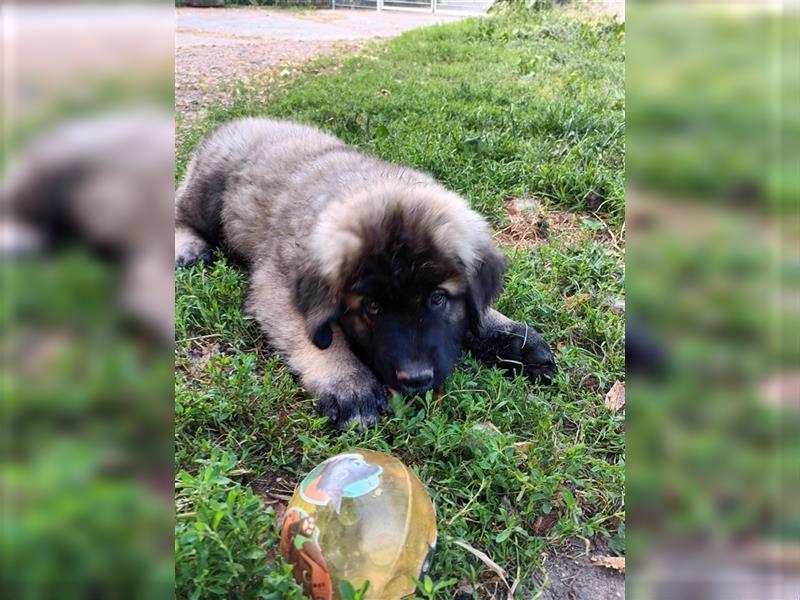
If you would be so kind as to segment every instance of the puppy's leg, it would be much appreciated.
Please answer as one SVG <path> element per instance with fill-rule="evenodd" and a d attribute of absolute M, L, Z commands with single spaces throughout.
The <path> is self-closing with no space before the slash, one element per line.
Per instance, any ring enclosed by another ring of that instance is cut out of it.
<path fill-rule="evenodd" d="M 479 360 L 496 365 L 514 373 L 523 372 L 529 380 L 549 383 L 555 374 L 556 369 L 553 355 L 548 345 L 537 331 L 523 323 L 515 322 L 493 309 L 489 309 L 484 316 L 479 337 L 469 335 L 466 346 Z"/>
<path fill-rule="evenodd" d="M 184 180 L 175 194 L 175 265 L 181 267 L 189 267 L 199 262 L 210 262 L 212 255 L 212 247 L 219 241 L 221 226 L 221 211 L 226 184 L 225 173 L 212 162 L 208 166 L 201 148 L 188 167 Z"/>
<path fill-rule="evenodd" d="M 327 416 L 338 429 L 347 429 L 353 423 L 357 423 L 360 428 L 375 424 L 381 415 L 387 413 L 389 409 L 384 388 L 372 372 L 352 354 L 339 327 L 334 325 L 333 342 L 329 348 L 320 350 L 305 338 L 297 339 L 293 348 L 287 352 L 288 362 L 293 369 L 300 374 L 304 387 L 319 397 L 318 410 L 323 416 Z M 302 322 L 298 322 L 298 331 L 304 333 Z"/>
<path fill-rule="evenodd" d="M 203 210 L 204 205 L 208 199 L 204 189 L 198 182 L 194 161 L 190 166 L 185 180 L 176 192 L 175 241 L 175 266 L 183 268 L 188 268 L 199 262 L 211 262 L 211 246 L 206 239 L 198 225 L 203 225 L 207 218 L 208 211 Z M 213 227 L 218 228 L 219 211 L 211 211 L 210 215 Z"/>
<path fill-rule="evenodd" d="M 248 312 L 253 315 L 278 351 L 287 361 L 292 370 L 298 374 L 304 387 L 319 398 L 318 408 L 320 413 L 328 418 L 338 429 L 347 429 L 353 422 L 362 427 L 374 424 L 381 414 L 389 411 L 384 389 L 373 373 L 350 350 L 338 325 L 333 325 L 333 341 L 327 349 L 322 350 L 313 344 L 307 335 L 304 320 L 294 305 L 285 278 L 266 262 L 262 264 L 251 273 L 251 288 L 248 300 Z"/>
<path fill-rule="evenodd" d="M 183 268 L 190 267 L 199 262 L 209 262 L 211 259 L 211 247 L 197 232 L 188 226 L 176 222 L 175 235 L 175 265 Z"/>

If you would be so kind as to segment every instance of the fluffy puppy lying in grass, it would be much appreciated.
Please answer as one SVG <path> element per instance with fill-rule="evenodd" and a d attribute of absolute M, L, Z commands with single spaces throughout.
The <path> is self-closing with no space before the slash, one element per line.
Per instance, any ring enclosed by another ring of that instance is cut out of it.
<path fill-rule="evenodd" d="M 378 160 L 315 128 L 287 122 L 251 118 L 234 121 L 217 128 L 199 146 L 176 196 L 176 265 L 185 267 L 210 258 L 213 246 L 222 245 L 230 256 L 246 263 L 250 273 L 250 287 L 247 305 L 276 350 L 285 358 L 307 389 L 319 397 L 319 411 L 340 428 L 373 424 L 388 409 L 385 387 L 407 393 L 419 393 L 442 386 L 465 347 L 482 360 L 525 374 L 530 380 L 551 379 L 555 369 L 552 352 L 541 336 L 525 324 L 514 322 L 490 307 L 501 289 L 506 260 L 493 241 L 486 223 L 461 197 L 449 191 L 423 172 Z"/>

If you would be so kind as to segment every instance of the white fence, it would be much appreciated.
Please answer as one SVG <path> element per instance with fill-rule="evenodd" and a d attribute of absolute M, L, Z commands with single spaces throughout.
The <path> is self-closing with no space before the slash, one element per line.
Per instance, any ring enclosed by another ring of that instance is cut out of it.
<path fill-rule="evenodd" d="M 343 8 L 361 8 L 377 10 L 407 10 L 417 12 L 448 13 L 453 14 L 483 14 L 491 5 L 493 0 L 331 0 L 332 9 Z"/>

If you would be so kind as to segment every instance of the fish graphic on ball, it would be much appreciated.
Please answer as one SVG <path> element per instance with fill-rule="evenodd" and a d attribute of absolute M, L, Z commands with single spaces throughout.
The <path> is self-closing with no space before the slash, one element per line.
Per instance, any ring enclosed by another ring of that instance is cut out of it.
<path fill-rule="evenodd" d="M 338 515 L 341 505 L 343 498 L 355 498 L 370 493 L 378 487 L 383 470 L 381 466 L 368 464 L 361 454 L 355 453 L 345 453 L 329 459 L 311 471 L 300 486 L 300 495 L 305 501 L 318 506 L 331 506 Z"/>

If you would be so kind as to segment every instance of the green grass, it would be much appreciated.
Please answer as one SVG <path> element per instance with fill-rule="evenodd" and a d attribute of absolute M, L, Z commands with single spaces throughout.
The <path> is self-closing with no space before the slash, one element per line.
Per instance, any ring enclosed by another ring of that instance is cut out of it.
<path fill-rule="evenodd" d="M 235 524 L 256 505 L 251 487 L 256 480 L 279 476 L 295 482 L 325 457 L 355 446 L 393 452 L 419 474 L 435 500 L 441 543 L 430 576 L 442 589 L 424 597 L 451 598 L 457 579 L 473 581 L 482 595 L 493 589 L 497 579 L 481 562 L 452 541 L 463 540 L 485 552 L 514 578 L 520 577 L 519 597 L 533 597 L 543 553 L 574 537 L 607 542 L 613 551 L 624 551 L 624 416 L 605 409 L 602 395 L 624 374 L 623 317 L 611 310 L 614 300 L 624 297 L 623 250 L 590 231 L 585 236 L 558 236 L 530 248 L 506 249 L 512 259 L 499 309 L 538 328 L 555 349 L 560 370 L 553 385 L 540 388 L 464 357 L 441 394 L 394 399 L 394 416 L 367 432 L 336 433 L 314 411 L 315 399 L 303 390 L 242 311 L 247 275 L 220 256 L 214 264 L 176 273 L 176 468 L 180 473 L 176 543 L 179 597 L 213 597 L 229 585 L 261 597 L 290 598 L 294 592 L 275 549 L 277 533 L 267 508 L 250 529 Z M 359 57 L 318 61 L 298 80 L 231 84 L 231 105 L 212 109 L 203 123 L 179 127 L 179 175 L 203 133 L 219 122 L 246 115 L 273 115 L 313 123 L 381 157 L 423 168 L 463 195 L 498 228 L 506 224 L 506 197 L 539 197 L 555 210 L 586 210 L 588 192 L 603 196 L 593 207 L 609 231 L 619 231 L 623 217 L 623 31 L 611 21 L 593 25 L 549 11 L 533 15 L 476 19 L 410 32 L 388 43 L 372 45 Z"/>
<path fill-rule="evenodd" d="M 643 193 L 630 196 L 630 206 L 644 215 L 655 208 L 659 217 L 638 232 L 627 263 L 629 313 L 659 340 L 669 358 L 668 376 L 654 381 L 628 381 L 628 502 L 632 534 L 628 538 L 633 572 L 649 558 L 684 540 L 712 540 L 716 548 L 736 548 L 742 539 L 790 545 L 800 540 L 800 415 L 784 392 L 777 395 L 768 385 L 794 373 L 800 357 L 799 314 L 788 298 L 796 298 L 800 276 L 795 253 L 798 237 L 796 200 L 800 192 L 797 164 L 798 112 L 781 107 L 781 98 L 797 97 L 800 81 L 797 65 L 798 16 L 761 11 L 740 14 L 729 5 L 695 6 L 689 11 L 662 4 L 629 6 L 628 17 L 636 21 L 636 35 L 628 39 L 628 181 Z"/>
<path fill-rule="evenodd" d="M 627 66 L 628 82 L 629 180 L 639 185 L 717 205 L 738 197 L 753 207 L 772 210 L 793 210 L 799 193 L 797 178 L 785 175 L 796 172 L 797 147 L 793 142 L 800 127 L 797 111 L 780 109 L 787 99 L 798 96 L 800 83 L 794 50 L 799 42 L 797 20 L 763 11 L 744 17 L 723 7 L 711 11 L 697 5 L 690 10 L 676 10 L 676 5 L 632 5 L 629 15 L 639 25 L 630 43 L 632 49 Z"/>
<path fill-rule="evenodd" d="M 172 557 L 166 536 L 173 518 L 167 496 L 152 483 L 166 480 L 168 490 L 172 452 L 172 419 L 170 403 L 173 373 L 170 349 L 138 334 L 115 300 L 120 279 L 113 266 L 78 248 L 67 248 L 56 257 L 31 257 L 2 262 L 0 286 L 5 292 L 0 324 L 4 339 L 0 375 L 3 451 L 0 455 L 0 486 L 4 491 L 2 544 L 3 556 L 0 580 L 8 597 L 40 597 L 81 598 L 89 596 L 166 598 L 172 596 Z"/>

